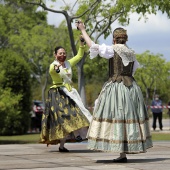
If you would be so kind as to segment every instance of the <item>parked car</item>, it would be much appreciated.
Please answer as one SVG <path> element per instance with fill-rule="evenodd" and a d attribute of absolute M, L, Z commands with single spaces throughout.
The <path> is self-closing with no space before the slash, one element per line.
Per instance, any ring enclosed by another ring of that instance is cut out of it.
<path fill-rule="evenodd" d="M 41 125 L 42 115 L 44 111 L 44 106 L 42 101 L 34 100 L 33 102 L 33 106 L 32 110 L 34 118 L 32 118 L 32 121 L 34 119 L 34 126 L 36 130 L 41 131 Z"/>
<path fill-rule="evenodd" d="M 34 102 L 33 100 L 33 111 L 37 114 L 42 114 L 44 111 L 44 106 L 42 101 L 35 100 Z"/>

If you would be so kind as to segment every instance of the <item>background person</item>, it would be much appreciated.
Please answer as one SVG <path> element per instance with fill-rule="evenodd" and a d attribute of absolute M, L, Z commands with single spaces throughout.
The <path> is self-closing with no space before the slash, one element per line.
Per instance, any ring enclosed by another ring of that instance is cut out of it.
<path fill-rule="evenodd" d="M 30 123 L 29 133 L 35 133 L 37 129 L 36 128 L 36 116 L 34 111 L 32 110 L 30 113 L 31 118 Z"/>
<path fill-rule="evenodd" d="M 158 118 L 159 126 L 160 130 L 163 130 L 162 117 L 162 109 L 163 111 L 162 106 L 162 102 L 159 98 L 159 95 L 156 94 L 154 97 L 154 99 L 151 104 L 151 106 L 153 106 L 151 109 L 153 117 L 153 122 L 152 126 L 154 131 L 156 128 L 156 122 Z"/>
<path fill-rule="evenodd" d="M 169 131 L 170 129 L 170 100 L 168 103 L 168 112 L 167 113 L 169 117 Z"/>
<path fill-rule="evenodd" d="M 170 117 L 170 100 L 168 103 L 168 111 L 167 113 Z"/>
<path fill-rule="evenodd" d="M 133 77 L 135 71 L 139 64 L 136 59 L 134 51 L 127 47 L 126 42 L 128 38 L 126 30 L 122 28 L 118 28 L 113 31 L 113 45 L 108 46 L 104 44 L 100 45 L 93 42 L 87 34 L 83 23 L 80 20 L 76 25 L 81 32 L 87 44 L 90 48 L 90 58 L 92 59 L 98 55 L 106 59 L 110 59 L 113 65 L 112 74 L 109 75 L 110 77 L 103 87 L 98 98 L 98 103 L 93 113 L 93 118 L 89 128 L 88 135 L 87 134 L 88 142 L 88 149 L 94 150 L 116 152 L 120 152 L 120 157 L 112 161 L 114 162 L 123 163 L 127 162 L 126 153 L 130 154 L 139 153 L 144 153 L 148 148 L 152 147 L 152 143 L 150 131 L 149 120 L 147 109 L 145 105 L 142 93 L 140 88 L 137 84 Z"/>

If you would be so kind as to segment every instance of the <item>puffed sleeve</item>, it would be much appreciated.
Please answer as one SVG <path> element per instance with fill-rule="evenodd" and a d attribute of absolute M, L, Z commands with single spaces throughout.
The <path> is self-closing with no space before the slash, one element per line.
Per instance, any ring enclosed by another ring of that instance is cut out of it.
<path fill-rule="evenodd" d="M 90 59 L 92 59 L 96 57 L 97 55 L 101 55 L 99 56 L 107 59 L 108 59 L 114 56 L 114 51 L 112 46 L 108 46 L 104 44 L 101 45 L 97 44 L 95 44 L 92 40 L 92 44 L 89 50 L 90 52 Z"/>

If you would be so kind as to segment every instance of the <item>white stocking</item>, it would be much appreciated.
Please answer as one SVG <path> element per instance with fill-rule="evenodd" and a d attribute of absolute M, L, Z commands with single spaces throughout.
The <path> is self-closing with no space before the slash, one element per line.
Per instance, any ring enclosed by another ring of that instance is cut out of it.
<path fill-rule="evenodd" d="M 120 153 L 120 157 L 122 158 L 126 157 L 126 153 Z"/>
<path fill-rule="evenodd" d="M 75 137 L 77 137 L 79 134 L 79 130 L 77 130 L 73 132 Z"/>
<path fill-rule="evenodd" d="M 118 160 L 126 157 L 126 153 L 120 153 L 120 157 L 119 157 L 115 160 Z"/>
<path fill-rule="evenodd" d="M 64 147 L 64 143 L 65 145 L 66 138 L 62 138 L 64 139 L 60 140 L 60 148 L 63 149 Z"/>

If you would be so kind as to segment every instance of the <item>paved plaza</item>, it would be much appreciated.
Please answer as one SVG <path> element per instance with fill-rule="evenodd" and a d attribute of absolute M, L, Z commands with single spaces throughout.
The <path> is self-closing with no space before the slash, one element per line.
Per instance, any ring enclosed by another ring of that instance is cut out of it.
<path fill-rule="evenodd" d="M 137 154 L 133 154 L 127 155 L 128 163 L 113 163 L 112 160 L 118 157 L 120 153 L 115 153 L 107 152 L 109 153 L 91 151 L 87 149 L 87 142 L 77 143 L 68 143 L 64 146 L 71 151 L 68 153 L 62 153 L 58 152 L 58 145 L 51 145 L 47 148 L 45 144 L 18 144 L 0 145 L 0 170 L 115 170 L 170 170 L 170 141 L 158 141 L 160 142 L 153 141 L 153 147 L 149 149 L 147 153 Z M 164 122 L 164 130 L 162 131 L 156 130 L 156 132 L 163 133 L 170 135 L 169 124 L 168 119 L 167 122 Z"/>
<path fill-rule="evenodd" d="M 128 159 L 128 163 L 113 163 L 111 160 L 115 158 L 120 154 L 112 153 L 95 152 L 93 151 L 87 150 L 87 143 L 70 144 L 66 144 L 66 147 L 71 151 L 68 153 L 62 153 L 58 152 L 58 145 L 52 145 L 48 147 L 43 144 L 20 144 L 4 145 L 0 145 L 0 170 L 115 170 L 153 170 L 170 170 L 170 142 L 154 142 L 153 148 L 149 149 L 147 153 L 127 155 Z"/>

